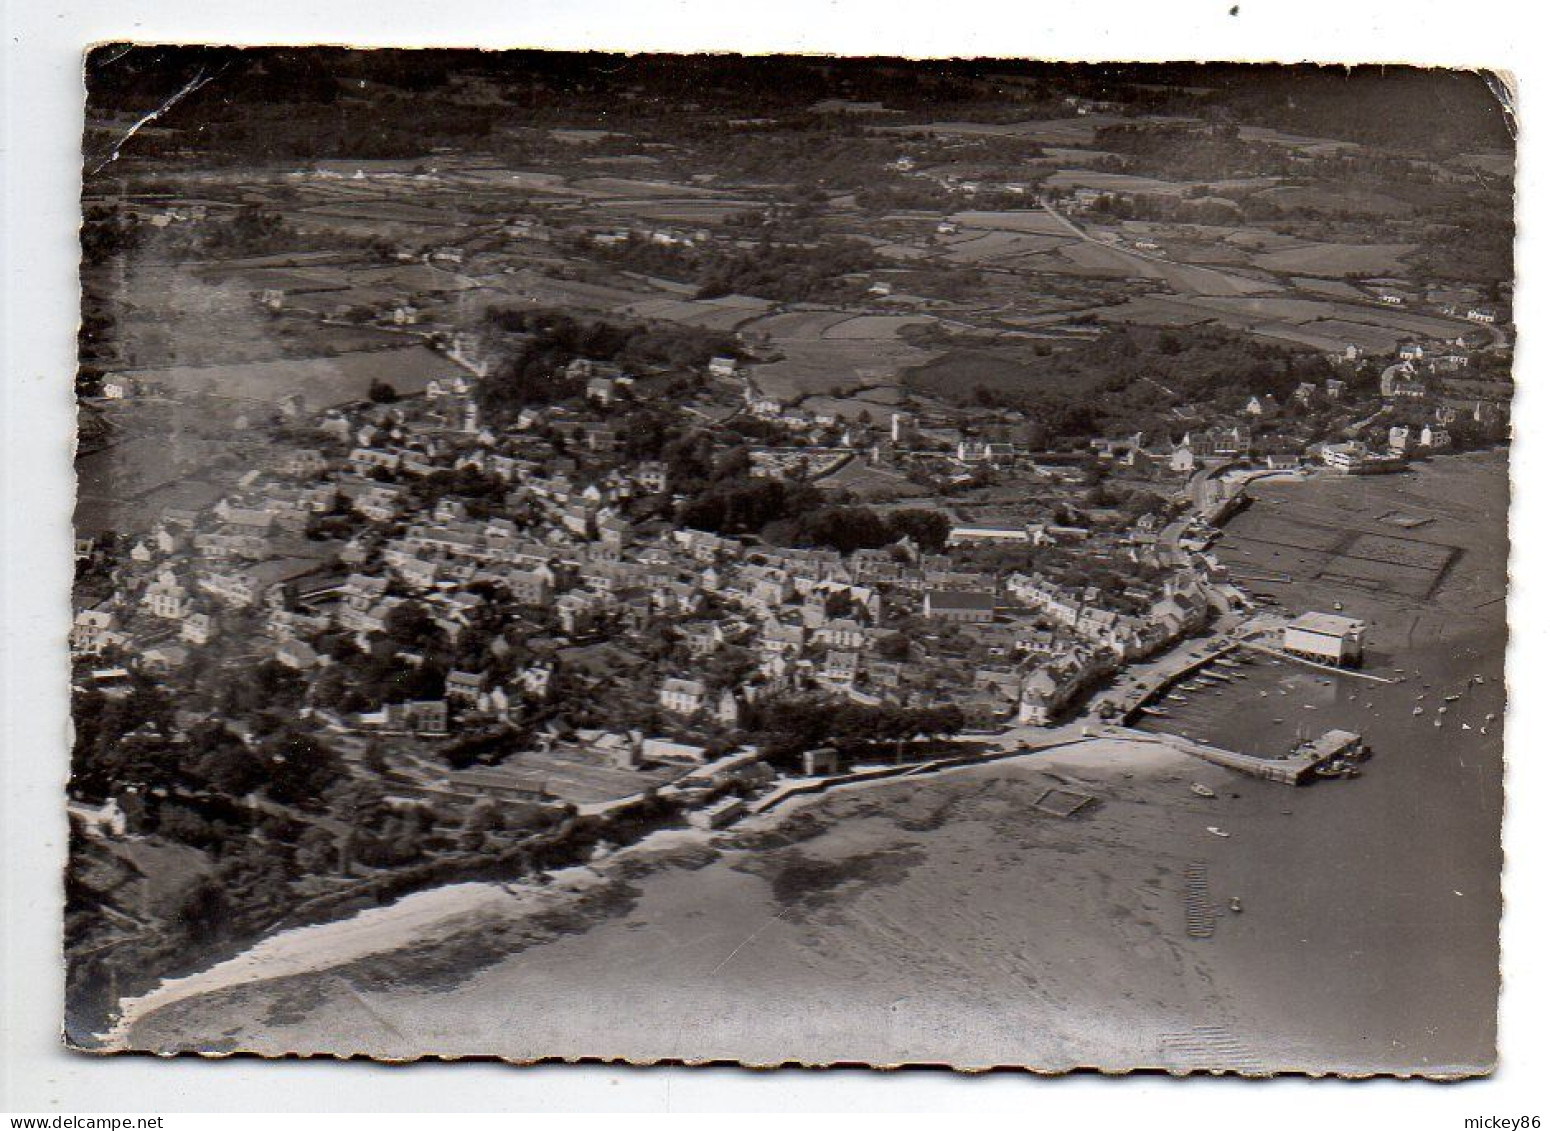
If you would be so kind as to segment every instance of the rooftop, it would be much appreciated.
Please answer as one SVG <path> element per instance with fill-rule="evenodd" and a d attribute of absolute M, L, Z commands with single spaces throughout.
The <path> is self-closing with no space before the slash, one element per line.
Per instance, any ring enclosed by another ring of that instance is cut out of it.
<path fill-rule="evenodd" d="M 931 590 L 927 595 L 932 607 L 937 609 L 994 610 L 996 606 L 995 594 L 975 591 Z"/>
<path fill-rule="evenodd" d="M 1304 631 L 1327 635 L 1342 636 L 1363 631 L 1365 627 L 1364 622 L 1335 614 L 1312 611 L 1305 613 L 1292 621 L 1289 627 Z"/>

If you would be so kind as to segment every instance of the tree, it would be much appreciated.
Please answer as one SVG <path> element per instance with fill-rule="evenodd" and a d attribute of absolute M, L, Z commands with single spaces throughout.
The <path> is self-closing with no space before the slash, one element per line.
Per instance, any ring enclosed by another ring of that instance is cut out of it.
<path fill-rule="evenodd" d="M 168 911 L 168 919 L 182 934 L 186 942 L 196 945 L 207 945 L 223 936 L 227 927 L 232 909 L 223 885 L 213 876 L 201 876 L 175 897 Z"/>
<path fill-rule="evenodd" d="M 499 809 L 489 800 L 482 800 L 471 807 L 459 833 L 459 847 L 465 852 L 476 852 L 484 847 L 488 834 L 502 828 Z"/>
<path fill-rule="evenodd" d="M 330 787 L 345 776 L 346 770 L 337 753 L 305 734 L 289 730 L 282 730 L 264 741 L 259 751 L 270 776 L 264 790 L 276 802 L 314 809 Z"/>
<path fill-rule="evenodd" d="M 379 379 L 373 379 L 370 384 L 368 394 L 370 400 L 377 404 L 391 404 L 398 401 L 399 395 L 395 388 L 386 381 Z"/>
<path fill-rule="evenodd" d="M 344 778 L 332 785 L 325 794 L 325 803 L 328 810 L 333 816 L 359 829 L 369 830 L 380 827 L 387 813 L 387 800 L 383 787 L 377 781 L 354 778 Z"/>
<path fill-rule="evenodd" d="M 324 828 L 309 824 L 298 840 L 294 857 L 297 867 L 305 873 L 313 875 L 329 874 L 339 869 L 339 849 L 335 837 Z"/>

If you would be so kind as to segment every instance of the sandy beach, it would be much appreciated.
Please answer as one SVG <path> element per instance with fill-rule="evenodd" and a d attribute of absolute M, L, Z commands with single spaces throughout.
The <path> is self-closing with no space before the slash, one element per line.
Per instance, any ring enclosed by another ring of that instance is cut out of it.
<path fill-rule="evenodd" d="M 1208 966 L 1183 940 L 1185 869 L 1218 858 L 1227 843 L 1207 833 L 1238 784 L 1229 774 L 1147 743 L 1094 742 L 934 777 L 839 790 L 713 838 L 714 855 L 682 844 L 624 852 L 603 869 L 584 919 L 511 953 L 513 935 L 531 934 L 532 907 L 485 900 L 433 922 L 420 921 L 415 945 L 326 965 L 328 953 L 258 962 L 247 985 L 218 984 L 140 1015 L 126 1042 L 139 1049 L 363 1054 L 399 1059 L 434 1049 L 445 1055 L 739 1060 L 748 1063 L 867 1061 L 872 1063 L 1031 1064 L 1044 1068 L 1201 1067 L 1199 1029 L 1240 1024 Z M 1087 793 L 1095 800 L 1074 817 L 1046 816 L 1033 805 L 1051 787 Z M 1239 1067 L 1272 1069 L 1244 1049 L 1232 1050 Z M 1220 791 L 1217 800 L 1198 797 L 1187 787 L 1198 780 Z"/>

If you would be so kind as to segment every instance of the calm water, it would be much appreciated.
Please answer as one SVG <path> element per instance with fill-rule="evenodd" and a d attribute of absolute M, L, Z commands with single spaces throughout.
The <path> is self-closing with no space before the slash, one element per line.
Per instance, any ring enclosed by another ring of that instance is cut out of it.
<path fill-rule="evenodd" d="M 1359 779 L 1323 781 L 1298 789 L 1247 780 L 1229 808 L 1232 835 L 1212 864 L 1217 887 L 1239 894 L 1246 905 L 1209 960 L 1249 1008 L 1248 1024 L 1275 1035 L 1290 1053 L 1344 1057 L 1353 1069 L 1480 1067 L 1493 1061 L 1497 989 L 1502 817 L 1507 471 L 1504 454 L 1439 460 L 1408 476 L 1262 487 L 1252 508 L 1232 523 L 1218 553 L 1233 567 L 1281 571 L 1293 580 L 1271 587 L 1289 612 L 1334 605 L 1374 624 L 1365 670 L 1404 681 L 1386 685 L 1259 657 L 1231 685 L 1207 686 L 1164 704 L 1171 716 L 1144 725 L 1268 756 L 1333 727 L 1359 731 L 1375 752 Z M 1400 537 L 1454 550 L 1439 577 L 1406 580 L 1409 594 L 1331 581 L 1350 573 L 1335 555 L 1361 533 Z M 1399 531 L 1382 517 L 1398 510 L 1431 521 Z"/>

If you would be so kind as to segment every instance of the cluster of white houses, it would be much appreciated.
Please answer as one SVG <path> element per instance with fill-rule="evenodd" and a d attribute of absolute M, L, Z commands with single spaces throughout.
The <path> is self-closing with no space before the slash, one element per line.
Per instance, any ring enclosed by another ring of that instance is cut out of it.
<path fill-rule="evenodd" d="M 817 690 L 863 703 L 940 704 L 945 694 L 978 723 L 1052 721 L 1080 692 L 1118 668 L 1203 628 L 1220 597 L 1186 556 L 1157 557 L 1160 521 L 1148 515 L 1114 538 L 1048 521 L 960 522 L 951 527 L 947 553 L 927 554 L 910 542 L 854 552 L 781 548 L 636 518 L 635 500 L 667 491 L 669 472 L 660 460 L 623 458 L 624 431 L 607 410 L 631 396 L 634 381 L 615 365 L 578 360 L 565 371 L 584 387 L 583 407 L 523 409 L 510 429 L 485 427 L 467 378 L 433 380 L 423 401 L 324 414 L 318 424 L 328 443 L 285 451 L 268 470 L 249 472 L 217 505 L 198 512 L 173 512 L 131 548 L 112 599 L 77 615 L 71 646 L 84 657 L 116 650 L 147 666 L 177 667 L 218 636 L 228 615 L 259 616 L 261 654 L 305 674 L 331 665 L 323 637 L 344 631 L 366 649 L 406 603 L 415 606 L 454 645 L 477 623 L 515 618 L 551 634 L 551 654 L 524 663 L 449 671 L 440 694 L 372 705 L 350 724 L 433 736 L 454 732 L 464 719 L 500 720 L 557 692 L 566 646 L 603 639 L 626 650 L 646 635 L 665 634 L 672 644 L 645 673 L 602 670 L 591 687 L 647 686 L 641 705 L 686 732 L 739 726 L 758 697 Z M 895 412 L 884 436 L 758 397 L 747 384 L 745 411 L 804 430 L 845 428 L 839 440 L 930 454 L 976 473 L 1028 462 L 1018 447 Z M 1060 584 L 1041 574 L 987 572 L 964 565 L 980 546 L 1085 544 L 1080 553 L 1127 553 L 1167 571 L 1160 584 L 1134 584 L 1121 595 Z M 1179 440 L 1148 447 L 1144 437 L 1094 443 L 1099 459 L 1176 476 L 1252 453 L 1265 422 L 1284 413 L 1274 396 L 1251 397 L 1238 422 L 1192 429 Z M 1392 425 L 1385 451 L 1354 440 L 1309 449 L 1324 465 L 1354 474 L 1386 469 L 1415 452 L 1448 448 L 1453 440 L 1441 416 L 1421 426 Z M 1319 613 L 1286 628 L 1285 649 L 1324 662 L 1359 663 L 1364 632 L 1358 623 Z M 770 475 L 826 458 L 821 448 L 758 449 Z M 1385 397 L 1402 400 L 1421 354 L 1412 349 L 1385 374 Z M 320 570 L 316 526 L 350 531 L 332 543 L 344 568 Z M 480 498 L 464 498 L 433 475 L 478 472 Z M 1292 401 L 1345 397 L 1343 381 L 1299 386 Z M 735 387 L 745 380 L 737 358 L 713 359 L 710 376 Z M 897 638 L 898 618 L 918 619 L 930 644 Z M 1266 466 L 1298 466 L 1302 454 L 1271 455 Z M 1048 478 L 1070 480 L 1071 468 L 1051 467 Z"/>

